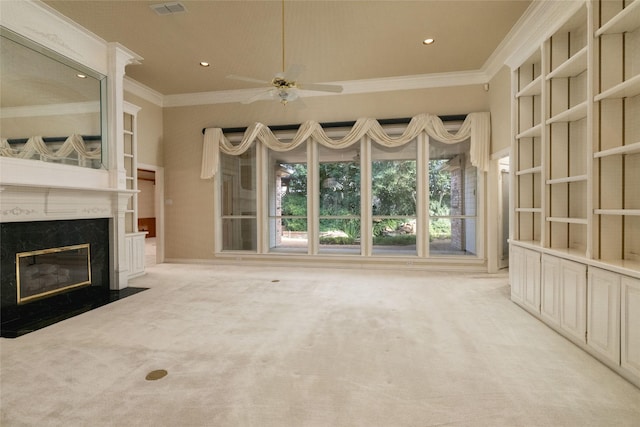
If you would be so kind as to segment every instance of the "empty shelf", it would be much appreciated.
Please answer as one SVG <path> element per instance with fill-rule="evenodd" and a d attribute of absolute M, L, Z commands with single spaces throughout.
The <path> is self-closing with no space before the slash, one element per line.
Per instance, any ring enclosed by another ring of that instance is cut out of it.
<path fill-rule="evenodd" d="M 565 177 L 562 178 L 550 179 L 545 182 L 550 185 L 555 184 L 578 182 L 587 181 L 588 178 L 586 174 L 585 175 L 581 175 Z"/>
<path fill-rule="evenodd" d="M 600 36 L 606 34 L 617 34 L 625 32 L 630 32 L 639 27 L 640 27 L 640 2 L 635 1 L 631 3 L 596 31 L 595 35 Z"/>
<path fill-rule="evenodd" d="M 531 82 L 516 94 L 516 97 L 518 97 L 540 95 L 542 91 L 542 87 L 541 83 L 543 77 L 539 76 Z"/>
<path fill-rule="evenodd" d="M 548 124 L 558 123 L 565 122 L 571 122 L 580 120 L 587 117 L 587 102 L 585 101 L 563 112 L 552 117 L 545 122 Z"/>
<path fill-rule="evenodd" d="M 542 132 L 542 124 L 538 124 L 522 132 L 516 136 L 516 139 L 526 138 L 533 137 L 540 137 Z"/>
<path fill-rule="evenodd" d="M 578 75 L 587 70 L 587 45 L 547 75 L 546 79 L 573 77 Z"/>
<path fill-rule="evenodd" d="M 610 99 L 629 98 L 640 94 L 640 74 L 639 74 L 619 84 L 614 86 L 595 96 L 595 101 L 600 101 L 604 99 Z"/>
<path fill-rule="evenodd" d="M 582 218 L 560 217 L 548 217 L 545 219 L 549 222 L 574 223 L 572 224 L 587 224 L 587 220 L 586 218 Z"/>
<path fill-rule="evenodd" d="M 629 144 L 601 151 L 594 153 L 594 158 L 598 158 L 616 155 L 635 154 L 640 153 L 640 141 L 635 143 Z"/>

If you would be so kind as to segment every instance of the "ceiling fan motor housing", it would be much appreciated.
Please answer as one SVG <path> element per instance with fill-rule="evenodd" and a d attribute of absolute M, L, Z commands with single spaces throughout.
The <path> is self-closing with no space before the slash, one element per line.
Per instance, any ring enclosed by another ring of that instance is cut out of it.
<path fill-rule="evenodd" d="M 277 76 L 271 81 L 272 85 L 276 87 L 281 89 L 290 88 L 296 87 L 296 82 L 292 81 L 289 81 L 282 77 Z"/>

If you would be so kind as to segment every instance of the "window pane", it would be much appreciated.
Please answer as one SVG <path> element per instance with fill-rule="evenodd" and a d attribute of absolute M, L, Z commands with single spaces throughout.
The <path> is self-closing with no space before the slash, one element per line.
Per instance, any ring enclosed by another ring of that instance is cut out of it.
<path fill-rule="evenodd" d="M 242 250 L 255 251 L 257 246 L 256 243 L 256 219 L 222 219 L 223 233 L 223 250 Z"/>
<path fill-rule="evenodd" d="M 307 222 L 306 218 L 271 218 L 269 227 L 277 231 L 280 224 L 280 230 L 276 233 L 272 233 L 273 239 L 270 244 L 270 248 L 278 252 L 284 252 L 307 253 L 308 249 L 308 243 Z"/>
<path fill-rule="evenodd" d="M 392 148 L 383 147 L 377 144 L 372 144 L 372 193 L 373 215 L 402 216 L 415 216 L 417 199 L 416 182 L 416 143 L 414 141 L 400 147 Z"/>
<path fill-rule="evenodd" d="M 256 150 L 254 146 L 242 155 L 238 156 L 221 155 L 222 191 L 222 250 L 239 250 L 256 251 L 257 247 L 256 194 Z"/>
<path fill-rule="evenodd" d="M 269 236 L 271 249 L 277 249 L 282 252 L 307 252 L 308 245 L 307 232 L 307 181 L 308 171 L 306 161 L 306 143 L 295 149 L 284 152 L 269 151 L 269 159 L 271 167 L 269 186 Z"/>
<path fill-rule="evenodd" d="M 461 219 L 463 218 L 438 218 L 430 220 L 430 255 L 475 255 L 477 251 L 476 248 L 476 220 L 473 218 Z"/>
<path fill-rule="evenodd" d="M 319 253 L 326 253 L 334 252 L 360 254 L 360 158 L 359 154 L 360 144 L 357 143 L 348 148 L 339 150 L 331 149 L 323 146 L 319 147 L 319 185 L 320 189 L 319 200 Z"/>
<path fill-rule="evenodd" d="M 457 144 L 445 144 L 431 139 L 429 151 L 429 192 L 430 196 L 429 211 L 431 216 L 466 215 L 476 216 L 477 201 L 476 196 L 477 174 L 476 168 L 470 164 L 469 141 Z"/>
<path fill-rule="evenodd" d="M 223 216 L 235 216 L 256 215 L 256 178 L 255 174 L 256 166 L 256 153 L 255 146 L 240 156 L 221 155 L 221 171 L 223 176 L 222 201 Z"/>
<path fill-rule="evenodd" d="M 372 214 L 373 254 L 398 255 L 416 255 L 416 232 L 417 181 L 416 142 L 413 141 L 400 147 L 391 148 L 382 146 L 376 143 L 372 144 Z"/>
<path fill-rule="evenodd" d="M 373 238 L 373 254 L 398 255 L 416 255 L 416 222 L 415 218 L 385 218 L 383 219 L 374 219 L 372 224 Z"/>
<path fill-rule="evenodd" d="M 319 151 L 320 155 L 319 175 L 320 179 L 320 216 L 360 215 L 360 177 L 359 144 L 355 143 L 349 149 L 335 150 L 321 147 Z"/>
<path fill-rule="evenodd" d="M 360 219 L 353 218 L 347 219 L 339 219 L 320 219 L 319 252 L 322 253 L 333 253 L 331 252 L 360 254 L 360 239 L 361 223 Z"/>

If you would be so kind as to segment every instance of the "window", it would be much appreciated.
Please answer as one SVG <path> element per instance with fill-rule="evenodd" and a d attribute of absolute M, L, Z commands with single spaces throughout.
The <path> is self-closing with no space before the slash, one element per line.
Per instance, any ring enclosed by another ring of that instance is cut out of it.
<path fill-rule="evenodd" d="M 361 232 L 360 209 L 361 204 L 360 179 L 361 171 L 359 153 L 360 144 L 355 144 L 348 148 L 340 150 L 332 149 L 322 146 L 319 149 L 319 253 L 343 253 L 360 254 L 360 242 Z"/>
<path fill-rule="evenodd" d="M 257 251 L 257 217 L 256 194 L 256 147 L 254 146 L 240 156 L 221 155 L 222 189 L 221 193 L 222 197 L 221 209 L 222 215 L 222 250 L 244 250 Z"/>
<path fill-rule="evenodd" d="M 269 151 L 269 223 L 269 247 L 271 252 L 291 252 L 308 253 L 307 190 L 307 182 L 308 176 L 306 143 L 293 150 L 284 152 Z"/>
<path fill-rule="evenodd" d="M 418 199 L 417 186 L 416 140 L 400 147 L 388 148 L 375 143 L 372 144 L 371 187 L 372 203 L 372 224 L 373 254 L 398 255 L 416 255 L 417 222 L 416 217 Z"/>
<path fill-rule="evenodd" d="M 444 144 L 435 140 L 430 140 L 429 147 L 429 250 L 431 255 L 476 255 L 476 206 L 477 169 L 470 163 L 469 154 L 469 141 L 457 144 Z"/>
<path fill-rule="evenodd" d="M 221 214 L 221 241 L 216 245 L 223 251 L 247 251 L 256 253 L 398 257 L 424 258 L 435 257 L 478 257 L 477 229 L 479 173 L 470 161 L 470 140 L 447 145 L 423 133 L 408 143 L 394 147 L 381 144 L 367 136 L 347 147 L 331 148 L 311 138 L 290 151 L 281 145 L 271 149 L 259 142 L 240 156 L 221 155 L 220 170 L 221 197 L 219 210 Z M 396 126 L 384 128 L 389 136 L 402 134 L 405 128 Z M 281 132 L 277 135 L 281 144 L 294 139 L 293 133 Z M 348 131 L 332 128 L 331 138 L 338 140 Z M 454 125 L 448 124 L 449 131 L 455 131 Z"/>

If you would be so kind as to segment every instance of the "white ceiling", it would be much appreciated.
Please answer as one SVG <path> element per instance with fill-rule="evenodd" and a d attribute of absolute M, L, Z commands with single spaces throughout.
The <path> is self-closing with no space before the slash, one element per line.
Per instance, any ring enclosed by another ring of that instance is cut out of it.
<path fill-rule="evenodd" d="M 286 0 L 284 18 L 286 67 L 296 63 L 306 68 L 299 80 L 306 82 L 340 82 L 480 70 L 530 4 L 529 0 L 411 1 L 340 1 Z M 169 95 L 251 88 L 257 85 L 226 79 L 227 74 L 236 74 L 267 80 L 282 69 L 282 3 L 278 1 L 181 1 L 188 11 L 183 13 L 159 16 L 149 7 L 162 1 L 133 1 L 103 0 L 88 1 L 48 0 L 47 4 L 109 42 L 119 42 L 144 58 L 140 65 L 132 65 L 127 68 L 127 76 L 164 95 Z M 426 47 L 421 41 L 432 36 L 437 42 Z M 199 61 L 211 62 L 210 68 L 200 67 Z"/>

